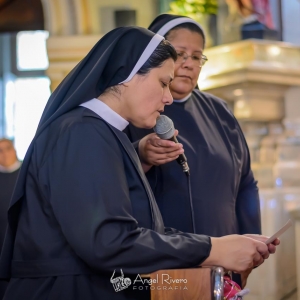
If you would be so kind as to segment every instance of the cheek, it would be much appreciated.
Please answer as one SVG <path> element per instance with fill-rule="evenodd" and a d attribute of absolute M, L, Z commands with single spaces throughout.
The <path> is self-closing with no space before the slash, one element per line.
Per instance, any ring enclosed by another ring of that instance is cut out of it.
<path fill-rule="evenodd" d="M 195 70 L 194 73 L 193 81 L 196 83 L 198 80 L 200 74 L 201 68 L 199 68 Z"/>
<path fill-rule="evenodd" d="M 174 76 L 176 77 L 178 73 L 179 68 L 180 70 L 180 65 L 179 64 L 175 64 L 174 72 Z"/>
<path fill-rule="evenodd" d="M 161 101 L 164 91 L 161 85 L 162 84 L 157 84 L 155 83 L 151 84 L 151 83 L 144 89 L 144 93 L 146 93 L 145 97 L 144 98 L 148 99 L 148 104 L 153 106 L 154 105 L 160 101 Z"/>
<path fill-rule="evenodd" d="M 170 87 L 171 87 L 171 91 L 172 89 L 176 89 L 175 90 L 179 88 L 179 89 L 189 87 L 192 85 L 194 80 L 187 79 L 179 77 L 175 77 L 175 78 Z"/>
<path fill-rule="evenodd" d="M 136 110 L 138 110 L 139 115 L 145 117 L 150 114 L 151 114 L 155 106 L 155 103 L 157 103 L 157 99 L 158 97 L 156 93 L 150 90 L 146 91 L 144 90 L 142 94 L 141 93 L 139 98 L 138 96 L 138 100 L 135 107 L 133 108 Z"/>

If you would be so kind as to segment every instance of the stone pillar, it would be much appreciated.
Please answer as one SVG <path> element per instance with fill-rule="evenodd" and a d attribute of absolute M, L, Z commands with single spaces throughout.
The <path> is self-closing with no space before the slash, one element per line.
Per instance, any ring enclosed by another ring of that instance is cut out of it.
<path fill-rule="evenodd" d="M 300 259 L 299 255 L 300 251 L 300 211 L 298 211 L 298 215 L 297 220 L 295 225 L 296 237 L 295 235 L 296 241 L 296 253 L 298 253 L 298 255 L 296 255 L 297 270 L 297 274 L 298 274 L 300 274 Z M 297 299 L 300 300 L 300 276 L 298 275 L 297 278 Z"/>
<path fill-rule="evenodd" d="M 53 91 L 64 78 L 77 64 L 91 49 L 95 44 L 101 37 L 100 35 L 77 35 L 75 36 L 50 36 L 47 42 L 47 48 L 49 60 L 49 67 L 46 72 L 49 77 L 51 81 L 51 91 Z"/>
<path fill-rule="evenodd" d="M 293 86 L 286 91 L 285 96 L 285 116 L 286 118 L 295 119 L 297 118 L 300 119 L 300 87 L 295 87 Z"/>
<path fill-rule="evenodd" d="M 245 40 L 207 49 L 204 54 L 208 56 L 208 61 L 201 72 L 199 83 L 200 89 L 216 95 L 225 100 L 230 104 L 236 117 L 245 123 L 254 124 L 281 123 L 283 118 L 300 118 L 300 47 L 285 43 L 262 40 Z M 253 271 L 249 278 L 247 285 L 251 292 L 245 297 L 250 300 L 279 300 L 288 295 L 295 296 L 297 283 L 300 292 L 300 206 L 299 207 L 296 224 L 296 241 L 294 237 L 294 227 L 281 236 L 282 243 L 276 254 L 271 257 L 261 266 Z M 267 235 L 271 235 L 283 225 L 291 217 L 290 212 L 295 210 L 295 206 L 300 204 L 300 189 L 290 187 L 285 189 L 281 188 L 260 189 L 262 224 L 262 232 Z M 274 178 L 272 172 L 274 165 L 270 165 L 271 182 Z"/>
<path fill-rule="evenodd" d="M 285 123 L 287 126 L 286 131 L 293 136 L 300 136 L 300 87 L 292 86 L 286 90 L 284 97 L 285 113 Z M 298 188 L 297 191 L 294 191 L 290 194 L 295 198 L 291 199 L 288 199 L 287 207 L 294 221 L 295 233 L 294 237 L 295 241 L 296 264 L 297 282 L 297 299 L 300 300 L 300 245 L 300 191 Z M 293 180 L 297 180 L 294 176 Z M 297 195 L 298 193 L 298 197 L 295 197 Z"/>
<path fill-rule="evenodd" d="M 299 257 L 300 249 L 300 207 L 299 205 L 298 209 L 293 210 L 291 213 L 294 219 L 295 225 L 295 232 L 296 250 L 296 259 L 297 277 L 297 299 L 300 300 L 300 255 Z"/>
<path fill-rule="evenodd" d="M 280 120 L 285 116 L 284 109 L 284 102 L 285 92 L 291 87 L 300 87 L 300 48 L 286 43 L 261 40 L 252 40 L 250 39 L 207 49 L 204 53 L 208 56 L 208 61 L 201 72 L 199 83 L 200 89 L 216 95 L 227 101 L 234 103 L 234 111 L 238 119 L 252 121 L 271 121 Z"/>

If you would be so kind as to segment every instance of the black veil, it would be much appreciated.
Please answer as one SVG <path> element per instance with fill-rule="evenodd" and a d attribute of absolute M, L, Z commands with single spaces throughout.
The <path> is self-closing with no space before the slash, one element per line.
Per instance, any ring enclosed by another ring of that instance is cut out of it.
<path fill-rule="evenodd" d="M 153 20 L 151 24 L 149 25 L 148 29 L 155 33 L 159 34 L 160 35 L 165 36 L 168 31 L 181 24 L 187 23 L 191 23 L 194 24 L 199 27 L 203 34 L 204 42 L 205 40 L 205 34 L 203 29 L 199 23 L 192 19 L 188 17 L 178 15 L 166 14 L 161 14 Z"/>
<path fill-rule="evenodd" d="M 11 262 L 16 230 L 18 222 L 19 212 L 25 190 L 26 177 L 36 139 L 45 128 L 58 117 L 87 101 L 99 96 L 108 88 L 130 80 L 137 72 L 147 60 L 163 38 L 163 37 L 143 28 L 137 27 L 121 27 L 113 30 L 101 38 L 83 59 L 65 78 L 55 90 L 50 97 L 47 103 L 38 126 L 37 131 L 28 149 L 22 165 L 8 211 L 8 226 L 0 260 L 0 278 L 9 278 L 10 274 Z"/>
<path fill-rule="evenodd" d="M 187 23 L 191 23 L 196 25 L 197 26 L 198 26 L 202 33 L 203 37 L 204 47 L 205 45 L 205 33 L 202 27 L 199 23 L 188 17 L 178 15 L 166 14 L 161 14 L 153 20 L 151 24 L 149 25 L 148 29 L 157 34 L 164 36 L 166 35 L 168 31 L 181 24 Z M 198 83 L 195 88 L 199 90 L 199 88 Z"/>

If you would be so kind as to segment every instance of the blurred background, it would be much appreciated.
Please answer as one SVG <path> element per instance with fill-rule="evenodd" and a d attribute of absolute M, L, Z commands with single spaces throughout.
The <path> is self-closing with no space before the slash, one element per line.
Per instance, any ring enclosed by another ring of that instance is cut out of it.
<path fill-rule="evenodd" d="M 13 140 L 19 160 L 23 159 L 35 132 L 44 107 L 51 93 L 68 73 L 87 53 L 103 34 L 118 26 L 135 25 L 147 27 L 158 14 L 168 12 L 192 17 L 202 25 L 207 35 L 207 48 L 204 53 L 208 58 L 208 62 L 203 68 L 199 81 L 200 89 L 216 95 L 227 101 L 234 114 L 240 123 L 248 143 L 252 161 L 252 167 L 260 189 L 263 233 L 270 235 L 278 229 L 290 218 L 294 220 L 295 226 L 282 237 L 282 244 L 276 255 L 270 259 L 261 267 L 253 271 L 248 282 L 251 292 L 247 299 L 296 299 L 300 297 L 300 247 L 300 0 L 93 0 L 0 0 L 0 137 L 6 137 Z"/>

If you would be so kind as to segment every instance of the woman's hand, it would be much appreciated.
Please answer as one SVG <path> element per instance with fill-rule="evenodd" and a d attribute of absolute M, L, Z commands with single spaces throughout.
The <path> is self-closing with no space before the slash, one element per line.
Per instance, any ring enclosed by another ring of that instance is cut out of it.
<path fill-rule="evenodd" d="M 200 265 L 205 266 L 221 266 L 227 270 L 231 270 L 235 272 L 240 273 L 250 269 L 263 263 L 265 258 L 266 260 L 269 256 L 269 251 L 268 246 L 261 241 L 260 240 L 241 235 L 229 235 L 224 237 L 216 238 L 211 238 L 212 247 L 211 249 L 210 256 Z"/>
<path fill-rule="evenodd" d="M 182 144 L 173 142 L 168 140 L 163 140 L 158 137 L 155 133 L 153 133 L 146 136 L 140 140 L 139 145 L 139 155 L 144 171 L 147 172 L 153 165 L 158 166 L 172 161 L 178 158 L 178 156 L 184 152 Z M 175 129 L 175 136 L 178 136 L 178 131 Z"/>
<path fill-rule="evenodd" d="M 269 237 L 267 236 L 255 234 L 245 234 L 245 236 L 262 242 L 265 243 L 265 242 Z M 277 247 L 280 243 L 280 241 L 277 237 L 273 242 L 267 245 L 270 254 L 274 254 L 276 251 L 276 245 Z"/>
<path fill-rule="evenodd" d="M 243 290 L 246 286 L 248 277 L 252 271 L 254 269 L 252 268 L 249 269 L 240 273 L 241 277 L 241 286 Z"/>
<path fill-rule="evenodd" d="M 245 288 L 247 281 L 248 276 L 249 276 L 253 269 L 252 268 L 250 269 L 245 271 L 241 273 L 242 288 Z M 280 240 L 277 238 L 270 244 L 268 246 L 267 244 L 269 253 L 272 254 L 276 252 L 276 246 L 280 244 Z M 244 235 L 251 238 L 265 243 L 265 242 L 268 238 L 269 237 L 261 235 L 253 234 L 246 234 Z"/>

